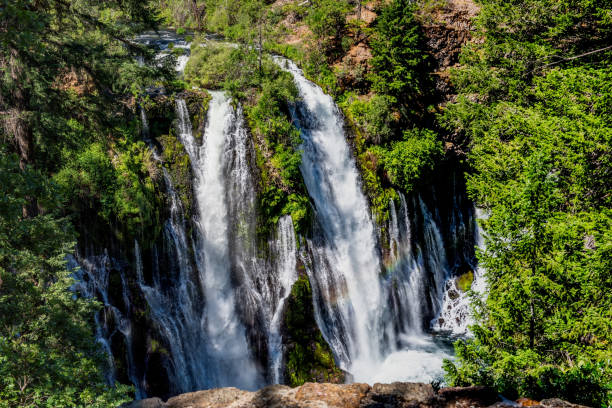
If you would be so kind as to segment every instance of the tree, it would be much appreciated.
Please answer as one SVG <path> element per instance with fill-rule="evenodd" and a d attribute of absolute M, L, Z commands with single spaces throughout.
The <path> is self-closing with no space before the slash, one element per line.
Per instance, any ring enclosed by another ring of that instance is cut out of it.
<path fill-rule="evenodd" d="M 539 399 L 556 395 L 580 403 L 605 407 L 611 396 L 610 382 L 612 375 L 610 364 L 611 350 L 606 344 L 610 341 L 610 279 L 608 272 L 612 266 L 609 239 L 612 235 L 611 212 L 572 215 L 560 213 L 560 179 L 546 153 L 536 153 L 529 158 L 525 172 L 508 184 L 496 198 L 489 218 L 484 222 L 486 249 L 479 254 L 479 260 L 485 268 L 489 291 L 478 324 L 474 328 L 475 339 L 456 343 L 458 365 L 446 361 L 446 369 L 453 384 L 462 385 L 475 383 L 493 386 L 508 397 L 526 396 Z M 585 247 L 585 236 L 598 244 Z"/>
<path fill-rule="evenodd" d="M 446 363 L 448 381 L 454 385 L 485 384 L 494 387 L 509 397 L 524 396 L 533 398 L 558 397 L 593 406 L 608 406 L 612 398 L 612 324 L 612 280 L 611 276 L 612 196 L 610 192 L 612 145 L 610 52 L 601 47 L 612 31 L 609 9 L 603 1 L 574 2 L 539 0 L 514 3 L 486 0 L 478 18 L 479 40 L 466 46 L 461 56 L 462 65 L 452 76 L 460 94 L 456 102 L 447 106 L 440 119 L 448 129 L 466 135 L 470 173 L 467 185 L 470 196 L 491 215 L 482 224 L 485 233 L 486 249 L 478 253 L 490 288 L 485 302 L 474 302 L 478 312 L 473 338 L 456 343 L 457 361 Z"/>
<path fill-rule="evenodd" d="M 419 101 L 425 95 L 427 82 L 423 75 L 426 70 L 427 55 L 424 51 L 423 40 L 419 25 L 414 16 L 416 5 L 412 0 L 394 0 L 384 7 L 376 21 L 375 30 L 370 42 L 373 56 L 371 60 L 372 72 L 370 79 L 373 89 L 377 92 L 391 96 L 402 109 L 404 114 L 409 112 Z"/>
<path fill-rule="evenodd" d="M 74 141 L 60 139 L 70 131 L 69 119 L 73 119 L 95 130 L 97 121 L 102 118 L 108 120 L 114 116 L 109 113 L 111 106 L 121 111 L 120 99 L 132 91 L 136 91 L 159 72 L 146 67 L 139 67 L 131 53 L 140 53 L 152 57 L 147 51 L 129 40 L 134 33 L 155 23 L 148 2 L 114 0 L 105 2 L 89 1 L 76 2 L 64 0 L 36 1 L 17 0 L 4 3 L 0 10 L 0 67 L 4 73 L 0 79 L 0 122 L 4 133 L 12 143 L 13 148 L 19 155 L 22 169 L 36 160 L 52 167 L 62 146 Z"/>
<path fill-rule="evenodd" d="M 326 56 L 335 55 L 340 48 L 342 38 L 345 33 L 347 24 L 346 20 L 346 16 L 350 8 L 346 0 L 314 0 L 311 3 L 306 20 L 315 37 L 317 46 L 321 53 Z"/>
<path fill-rule="evenodd" d="M 75 281 L 66 267 L 65 257 L 73 250 L 74 233 L 68 221 L 57 216 L 57 192 L 44 176 L 28 167 L 20 169 L 16 155 L 0 154 L 0 269 L 0 407 L 79 406 L 109 407 L 117 405 L 130 399 L 128 395 L 129 387 L 124 386 L 112 387 L 106 384 L 103 374 L 104 360 L 89 323 L 98 305 L 90 299 L 83 299 L 70 290 Z M 46 214 L 33 217 L 22 217 L 21 209 L 27 197 L 36 196 Z"/>
<path fill-rule="evenodd" d="M 442 148 L 441 144 L 437 139 L 436 133 L 427 129 L 418 129 L 416 128 L 409 131 L 405 131 L 403 140 L 390 143 L 390 147 L 376 146 L 371 147 L 371 151 L 375 153 L 380 161 L 384 170 L 392 183 L 400 188 L 405 192 L 409 192 L 413 190 L 416 183 L 423 178 L 425 174 L 433 169 L 438 158 L 442 156 Z"/>

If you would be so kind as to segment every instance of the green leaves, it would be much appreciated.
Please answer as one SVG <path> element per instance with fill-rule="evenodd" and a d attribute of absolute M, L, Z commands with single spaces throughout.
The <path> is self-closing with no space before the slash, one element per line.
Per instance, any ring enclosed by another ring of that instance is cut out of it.
<path fill-rule="evenodd" d="M 433 169 L 436 162 L 443 154 L 441 143 L 437 139 L 437 135 L 433 131 L 426 129 L 414 129 L 404 132 L 404 140 L 391 143 L 388 149 L 380 146 L 375 146 L 370 149 L 379 159 L 391 182 L 406 192 L 412 191 L 418 181 L 422 179 L 425 174 Z"/>
<path fill-rule="evenodd" d="M 414 16 L 416 4 L 409 0 L 393 0 L 390 4 L 382 8 L 382 12 L 376 21 L 374 33 L 370 41 L 373 56 L 370 62 L 374 72 L 368 77 L 372 83 L 372 89 L 379 93 L 388 95 L 394 98 L 396 102 L 408 109 L 412 109 L 408 105 L 423 96 L 426 88 L 426 80 L 423 76 L 426 66 L 427 55 L 424 51 L 423 39 L 421 29 Z"/>
<path fill-rule="evenodd" d="M 66 219 L 57 217 L 57 202 L 44 199 L 58 194 L 56 188 L 41 175 L 29 169 L 22 171 L 17 167 L 16 158 L 2 153 L 0 157 L 0 194 L 2 207 L 0 213 L 0 407 L 81 406 L 89 405 L 104 407 L 126 401 L 129 388 L 124 386 L 113 389 L 107 386 L 102 375 L 103 358 L 94 339 L 90 319 L 97 307 L 93 301 L 79 297 L 69 289 L 75 282 L 66 267 L 65 256 L 73 251 L 74 232 Z M 46 204 L 46 214 L 28 218 L 21 216 L 22 207 L 28 195 L 34 193 Z"/>
<path fill-rule="evenodd" d="M 610 193 L 612 141 L 610 70 L 604 53 L 585 60 L 547 66 L 552 61 L 564 62 L 558 56 L 564 53 L 581 52 L 579 44 L 589 37 L 588 47 L 594 47 L 600 39 L 594 33 L 610 30 L 609 23 L 600 21 L 598 11 L 603 2 L 550 2 L 545 0 L 511 3 L 494 1 L 485 1 L 479 19 L 483 41 L 468 45 L 462 54 L 462 67 L 454 76 L 460 92 L 457 102 L 446 109 L 441 120 L 450 129 L 464 132 L 470 143 L 469 161 L 472 167 L 467 184 L 470 195 L 490 212 L 488 219 L 482 221 L 487 246 L 478 253 L 489 284 L 489 293 L 474 333 L 476 338 L 456 344 L 458 364 L 446 364 L 448 378 L 455 384 L 481 383 L 493 386 L 508 396 L 528 396 L 536 399 L 555 396 L 594 406 L 606 406 L 612 398 L 612 358 L 610 321 L 612 306 L 611 260 L 602 261 L 610 253 L 606 241 L 611 233 Z"/>

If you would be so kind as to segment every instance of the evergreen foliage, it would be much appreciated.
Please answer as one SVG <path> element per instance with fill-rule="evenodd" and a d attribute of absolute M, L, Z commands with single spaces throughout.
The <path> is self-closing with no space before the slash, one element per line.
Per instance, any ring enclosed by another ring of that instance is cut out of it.
<path fill-rule="evenodd" d="M 83 299 L 73 289 L 74 279 L 66 267 L 65 257 L 74 251 L 74 243 L 81 226 L 102 220 L 108 224 L 119 220 L 130 235 L 156 224 L 153 188 L 155 169 L 143 144 L 137 142 L 138 128 L 131 105 L 146 85 L 174 76 L 172 56 L 160 68 L 137 64 L 135 56 L 140 55 L 150 63 L 154 54 L 129 39 L 136 33 L 156 24 L 151 3 L 138 1 L 16 1 L 0 2 L 0 202 L 0 406 L 115 406 L 129 399 L 131 387 L 107 385 L 104 376 L 106 360 L 94 338 L 92 317 L 98 306 L 93 300 Z"/>
<path fill-rule="evenodd" d="M 60 202 L 57 189 L 44 175 L 28 167 L 19 169 L 17 155 L 7 155 L 4 150 L 0 156 L 0 259 L 0 407 L 36 407 L 45 406 L 102 407 L 115 406 L 130 399 L 128 393 L 131 387 L 124 386 L 110 387 L 106 383 L 103 373 L 105 359 L 94 340 L 91 317 L 99 306 L 92 300 L 82 298 L 72 290 L 75 281 L 66 265 L 66 257 L 74 249 L 74 233 L 68 220 L 58 215 Z M 33 195 L 37 197 L 39 205 L 44 209 L 44 214 L 25 218 L 22 213 L 23 207 Z"/>
<path fill-rule="evenodd" d="M 572 2 L 539 0 L 513 3 L 492 0 L 483 2 L 478 22 L 482 39 L 467 46 L 462 55 L 463 67 L 454 74 L 461 93 L 457 102 L 449 106 L 441 119 L 448 128 L 465 132 L 470 142 L 469 159 L 473 170 L 468 179 L 468 190 L 472 197 L 490 213 L 483 222 L 486 247 L 478 256 L 485 269 L 489 290 L 485 301 L 476 303 L 479 317 L 474 339 L 456 343 L 458 361 L 446 363 L 448 378 L 453 385 L 482 384 L 493 386 L 508 397 L 527 396 L 536 399 L 555 396 L 579 403 L 605 407 L 612 401 L 612 366 L 611 329 L 612 291 L 610 244 L 612 220 L 610 191 L 612 146 L 610 50 L 605 50 L 611 35 L 610 9 L 604 1 Z"/>
<path fill-rule="evenodd" d="M 383 7 L 377 19 L 373 34 L 370 40 L 373 55 L 371 61 L 373 72 L 369 77 L 372 83 L 372 89 L 382 94 L 388 95 L 403 109 L 405 114 L 416 105 L 423 102 L 418 101 L 423 98 L 426 92 L 427 54 L 423 52 L 424 46 L 420 26 L 417 22 L 414 14 L 417 4 L 411 0 L 393 0 L 387 6 Z"/>

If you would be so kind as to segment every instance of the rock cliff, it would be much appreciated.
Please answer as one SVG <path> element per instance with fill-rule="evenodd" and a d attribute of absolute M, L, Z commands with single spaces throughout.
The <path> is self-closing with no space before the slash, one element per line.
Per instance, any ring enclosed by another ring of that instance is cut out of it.
<path fill-rule="evenodd" d="M 349 384 L 307 383 L 299 387 L 292 388 L 282 385 L 272 385 L 253 392 L 230 388 L 220 388 L 181 394 L 164 402 L 158 398 L 153 398 L 135 401 L 121 408 L 397 408 L 444 408 L 491 407 L 498 408 L 527 406 L 541 408 L 583 408 L 580 406 L 557 399 L 544 400 L 540 402 L 522 399 L 517 402 L 503 400 L 492 390 L 485 387 L 458 387 L 444 388 L 437 390 L 429 384 L 396 382 L 391 384 Z"/>

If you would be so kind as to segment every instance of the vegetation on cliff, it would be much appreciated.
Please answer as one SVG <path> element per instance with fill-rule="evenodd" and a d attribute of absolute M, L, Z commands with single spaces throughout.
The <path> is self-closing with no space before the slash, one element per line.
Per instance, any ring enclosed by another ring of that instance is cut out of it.
<path fill-rule="evenodd" d="M 612 155 L 611 50 L 609 44 L 612 26 L 609 4 L 603 1 L 584 1 L 574 2 L 539 0 L 516 4 L 493 0 L 482 1 L 482 10 L 477 20 L 479 40 L 466 46 L 461 57 L 462 67 L 453 74 L 460 94 L 456 103 L 448 106 L 441 119 L 450 131 L 463 132 L 469 141 L 471 171 L 468 177 L 468 189 L 473 199 L 489 213 L 488 219 L 481 221 L 485 234 L 486 247 L 478 256 L 487 273 L 488 297 L 479 307 L 478 323 L 474 328 L 475 339 L 457 342 L 458 362 L 447 364 L 448 378 L 454 384 L 484 384 L 493 386 L 509 397 L 522 395 L 537 399 L 554 395 L 592 406 L 608 406 L 612 398 L 612 336 L 611 257 L 612 220 L 610 191 Z"/>
<path fill-rule="evenodd" d="M 312 291 L 308 278 L 305 274 L 300 276 L 291 289 L 291 294 L 287 300 L 283 329 L 285 337 L 283 342 L 288 345 L 284 355 L 285 365 L 285 382 L 292 387 L 301 385 L 307 382 L 341 382 L 344 377 L 343 372 L 336 367 L 333 355 L 329 346 L 322 336 L 315 322 Z"/>
<path fill-rule="evenodd" d="M 289 108 L 298 93 L 290 75 L 279 68 L 269 55 L 260 55 L 256 50 L 246 46 L 231 47 L 226 44 L 209 43 L 203 48 L 197 40 L 192 46 L 192 54 L 185 71 L 185 79 L 191 83 L 213 89 L 223 88 L 230 93 L 243 110 L 253 137 L 260 183 L 258 191 L 259 228 L 262 238 L 267 238 L 282 214 L 291 214 L 296 231 L 302 233 L 306 232 L 310 224 L 310 204 L 299 169 L 301 158 L 299 133 L 291 121 Z"/>
<path fill-rule="evenodd" d="M 103 375 L 106 361 L 94 339 L 92 317 L 99 304 L 73 291 L 74 278 L 66 266 L 65 257 L 73 252 L 78 232 L 93 228 L 93 224 L 103 225 L 109 235 L 115 232 L 120 237 L 154 232 L 158 228 L 155 205 L 155 169 L 148 151 L 139 139 L 133 101 L 145 85 L 174 75 L 171 61 L 159 68 L 137 64 L 135 54 L 141 54 L 147 62 L 153 59 L 152 53 L 127 39 L 144 28 L 155 24 L 149 2 L 123 1 L 36 2 L 18 1 L 3 2 L 0 8 L 0 73 L 0 232 L 0 406 L 112 406 L 127 400 L 131 387 L 109 387 Z"/>

